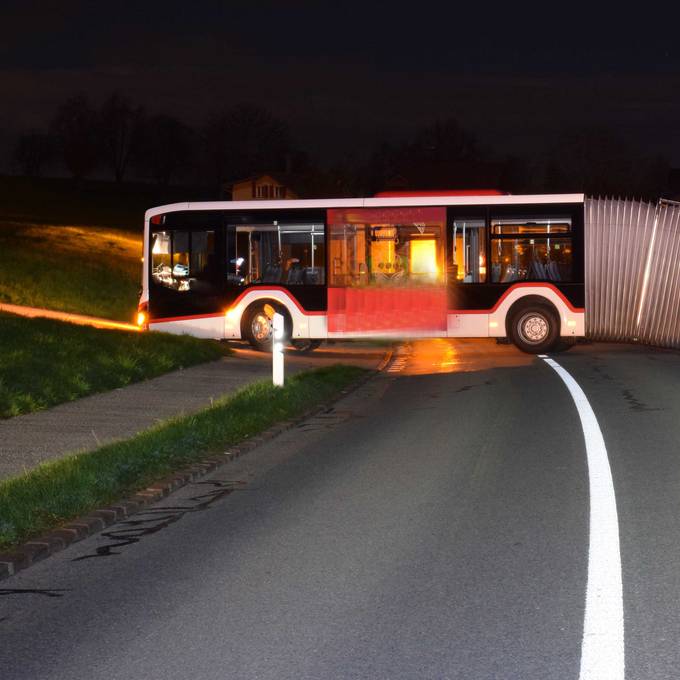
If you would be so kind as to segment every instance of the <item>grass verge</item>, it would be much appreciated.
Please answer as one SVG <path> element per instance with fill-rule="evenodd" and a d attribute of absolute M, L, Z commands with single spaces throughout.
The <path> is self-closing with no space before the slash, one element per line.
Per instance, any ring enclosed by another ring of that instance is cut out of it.
<path fill-rule="evenodd" d="M 0 313 L 0 418 L 6 418 L 41 409 L 94 393 L 112 389 L 162 374 L 168 371 L 216 359 L 230 351 L 227 346 L 213 341 L 201 340 L 187 336 L 175 336 L 157 333 L 139 333 L 78 326 L 54 320 L 37 318 L 31 319 Z"/>
<path fill-rule="evenodd" d="M 257 383 L 215 403 L 210 407 L 193 415 L 179 417 L 165 422 L 130 439 L 104 446 L 94 451 L 75 455 L 43 465 L 21 476 L 0 483 L 0 549 L 9 548 L 98 507 L 102 507 L 142 489 L 155 480 L 203 458 L 211 451 L 229 446 L 263 431 L 274 424 L 301 415 L 315 405 L 331 397 L 367 372 L 357 367 L 336 365 L 299 374 L 289 378 L 283 388 L 275 388 L 268 382 Z"/>

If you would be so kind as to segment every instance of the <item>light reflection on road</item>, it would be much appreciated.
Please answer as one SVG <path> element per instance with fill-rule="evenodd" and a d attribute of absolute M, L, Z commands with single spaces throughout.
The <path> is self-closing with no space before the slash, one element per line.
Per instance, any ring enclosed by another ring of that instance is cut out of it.
<path fill-rule="evenodd" d="M 512 345 L 506 344 L 497 344 L 494 339 L 452 339 L 437 338 L 410 341 L 405 348 L 408 359 L 405 363 L 400 375 L 419 375 L 477 371 L 503 367 L 513 367 L 530 365 L 535 359 L 534 355 L 525 354 Z"/>

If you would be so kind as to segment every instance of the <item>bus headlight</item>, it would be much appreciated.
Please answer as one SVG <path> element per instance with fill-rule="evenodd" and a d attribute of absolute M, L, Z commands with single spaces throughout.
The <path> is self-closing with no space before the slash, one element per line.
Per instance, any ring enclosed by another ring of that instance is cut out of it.
<path fill-rule="evenodd" d="M 142 302 L 138 304 L 138 309 L 136 317 L 136 324 L 140 330 L 148 330 L 148 302 Z"/>
<path fill-rule="evenodd" d="M 233 309 L 228 309 L 225 313 L 225 329 L 229 334 L 233 335 L 236 331 L 238 316 L 237 310 L 232 308 Z"/>

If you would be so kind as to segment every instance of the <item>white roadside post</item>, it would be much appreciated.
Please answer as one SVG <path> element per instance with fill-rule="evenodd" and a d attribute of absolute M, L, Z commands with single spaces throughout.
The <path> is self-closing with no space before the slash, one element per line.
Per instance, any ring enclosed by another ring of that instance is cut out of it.
<path fill-rule="evenodd" d="M 284 356 L 283 349 L 284 327 L 284 316 L 278 313 L 274 313 L 272 324 L 273 332 L 272 363 L 272 377 L 274 386 L 284 386 Z"/>

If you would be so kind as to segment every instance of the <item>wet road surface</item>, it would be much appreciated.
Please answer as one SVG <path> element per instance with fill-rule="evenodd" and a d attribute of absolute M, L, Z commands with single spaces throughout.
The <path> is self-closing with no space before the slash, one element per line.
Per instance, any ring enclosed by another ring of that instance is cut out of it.
<path fill-rule="evenodd" d="M 589 565 L 589 475 L 583 429 L 575 403 L 559 376 L 545 361 L 489 340 L 407 342 L 384 372 L 326 412 L 285 433 L 198 484 L 192 484 L 140 516 L 89 539 L 0 584 L 0 678 L 179 678 L 452 678 L 545 679 L 579 677 Z M 580 385 L 598 421 L 608 455 L 618 511 L 625 628 L 626 679 L 677 678 L 680 661 L 680 359 L 679 353 L 621 345 L 580 345 L 554 357 Z"/>

